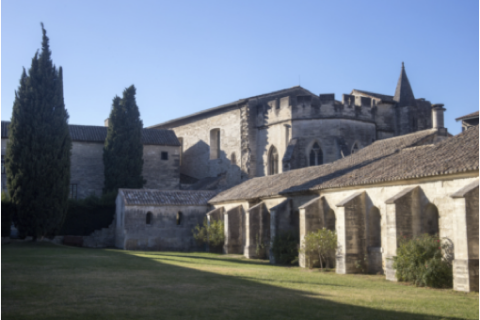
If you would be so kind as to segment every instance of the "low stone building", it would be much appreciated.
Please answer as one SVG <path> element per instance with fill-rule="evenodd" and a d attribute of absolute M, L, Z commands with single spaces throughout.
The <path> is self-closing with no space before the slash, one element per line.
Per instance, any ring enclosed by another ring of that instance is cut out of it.
<path fill-rule="evenodd" d="M 70 192 L 70 197 L 80 199 L 92 195 L 101 196 L 104 185 L 104 175 L 103 150 L 108 128 L 100 126 L 69 125 L 69 131 L 72 142 Z M 172 130 L 162 130 L 142 129 L 143 157 L 144 162 L 142 174 L 146 182 L 145 188 L 160 189 L 179 189 L 179 171 L 180 143 Z M 4 160 L 8 139 L 8 127 L 10 122 L 2 121 L 1 126 L 2 190 L 6 190 L 6 176 L 4 166 Z"/>
<path fill-rule="evenodd" d="M 116 201 L 116 209 L 115 246 L 122 249 L 133 250 L 167 250 L 184 251 L 205 250 L 194 241 L 192 230 L 198 224 L 202 224 L 209 210 L 208 200 L 212 198 L 216 193 L 212 191 L 160 190 L 143 189 L 120 189 Z"/>
<path fill-rule="evenodd" d="M 232 242 L 243 243 L 243 248 L 236 249 L 236 253 L 242 253 L 249 258 L 255 256 L 256 239 L 273 239 L 275 235 L 289 230 L 298 232 L 301 240 L 310 232 L 324 227 L 336 230 L 338 237 L 338 249 L 336 257 L 336 271 L 341 274 L 362 272 L 385 273 L 387 280 L 396 280 L 392 264 L 400 238 L 417 236 L 424 233 L 437 234 L 450 242 L 454 251 L 453 263 L 454 289 L 462 291 L 478 291 L 478 174 L 479 148 L 477 127 L 451 138 L 442 127 L 378 141 L 352 155 L 325 165 L 294 170 L 281 174 L 251 179 L 216 196 L 210 202 L 216 211 L 236 213 L 241 224 L 235 233 L 228 229 L 232 227 L 225 222 L 225 234 L 236 239 L 227 238 L 226 243 Z M 305 257 L 300 256 L 300 266 L 306 265 Z"/>

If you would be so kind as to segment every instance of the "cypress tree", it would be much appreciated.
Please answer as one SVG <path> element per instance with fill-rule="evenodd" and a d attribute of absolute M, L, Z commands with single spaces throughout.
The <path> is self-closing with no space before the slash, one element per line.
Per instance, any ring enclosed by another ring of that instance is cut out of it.
<path fill-rule="evenodd" d="M 19 89 L 15 93 L 15 98 L 10 126 L 6 157 L 7 186 L 11 201 L 16 206 L 19 231 L 24 234 L 33 236 L 34 240 L 38 237 L 54 234 L 63 224 L 67 208 L 69 191 L 71 141 L 68 128 L 68 113 L 65 107 L 63 93 L 63 79 L 62 68 L 57 69 L 53 64 L 49 47 L 49 39 L 42 23 L 42 49 L 40 54 L 36 53 L 33 59 L 28 74 L 24 70 L 21 76 Z"/>
<path fill-rule="evenodd" d="M 142 177 L 143 161 L 143 146 L 141 141 L 143 124 L 135 98 L 136 90 L 133 85 L 124 90 L 122 100 L 117 95 L 113 100 L 112 107 L 109 119 L 109 124 L 104 148 L 103 159 L 105 171 L 105 175 L 104 194 L 117 192 L 118 188 L 142 188 L 145 182 Z"/>

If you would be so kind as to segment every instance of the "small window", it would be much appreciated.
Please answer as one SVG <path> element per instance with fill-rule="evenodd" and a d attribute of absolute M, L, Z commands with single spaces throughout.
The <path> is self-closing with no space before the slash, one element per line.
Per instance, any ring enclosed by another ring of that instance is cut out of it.
<path fill-rule="evenodd" d="M 181 225 L 183 213 L 179 211 L 178 213 L 177 211 L 176 220 L 176 225 Z"/>
<path fill-rule="evenodd" d="M 151 212 L 147 212 L 146 217 L 146 223 L 147 225 L 151 225 L 152 221 L 152 214 Z"/>
<path fill-rule="evenodd" d="M 161 152 L 161 160 L 168 160 L 168 152 Z"/>
<path fill-rule="evenodd" d="M 323 153 L 321 148 L 320 147 L 317 142 L 315 142 L 312 147 L 309 154 L 309 162 L 310 166 L 314 166 L 323 164 Z"/>
<path fill-rule="evenodd" d="M 3 155 L 1 157 L 1 174 L 5 174 L 6 170 L 5 172 L 5 159 Z"/>
<path fill-rule="evenodd" d="M 78 184 L 70 184 L 69 198 L 72 199 L 77 199 L 78 188 Z M 3 166 L 2 169 L 3 171 Z"/>
<path fill-rule="evenodd" d="M 268 158 L 268 173 L 269 175 L 273 175 L 278 173 L 278 156 L 277 149 L 272 145 L 270 149 L 269 155 Z"/>
<path fill-rule="evenodd" d="M 210 132 L 210 159 L 218 159 L 220 156 L 220 129 L 212 129 Z"/>

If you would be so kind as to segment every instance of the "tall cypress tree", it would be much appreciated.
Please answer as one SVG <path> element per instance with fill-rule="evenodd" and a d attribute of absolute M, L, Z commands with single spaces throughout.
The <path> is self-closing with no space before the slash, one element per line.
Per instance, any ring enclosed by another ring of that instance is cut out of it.
<path fill-rule="evenodd" d="M 6 162 L 7 186 L 11 201 L 16 205 L 19 231 L 35 238 L 53 234 L 62 226 L 65 216 L 68 202 L 70 175 L 70 165 L 71 143 L 68 127 L 68 113 L 65 107 L 63 93 L 63 79 L 62 68 L 57 69 L 53 64 L 49 47 L 49 39 L 46 35 L 46 31 L 42 23 L 43 40 L 41 54 L 36 53 L 32 61 L 28 74 L 23 70 L 18 91 L 16 91 L 11 122 L 9 129 L 9 141 L 7 145 Z"/>
<path fill-rule="evenodd" d="M 143 161 L 143 146 L 141 141 L 143 125 L 135 98 L 136 90 L 133 85 L 124 90 L 122 100 L 117 96 L 113 99 L 112 108 L 109 119 L 109 123 L 103 156 L 105 177 L 104 194 L 108 193 L 115 192 L 120 188 L 142 188 L 145 182 L 142 177 Z"/>

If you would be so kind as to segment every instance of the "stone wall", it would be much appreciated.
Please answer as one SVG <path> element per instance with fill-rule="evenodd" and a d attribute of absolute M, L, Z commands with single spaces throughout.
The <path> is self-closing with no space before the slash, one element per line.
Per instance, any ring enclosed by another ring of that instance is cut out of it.
<path fill-rule="evenodd" d="M 146 181 L 144 188 L 153 189 L 179 189 L 179 147 L 171 146 L 149 145 L 144 145 L 143 150 L 143 157 L 144 161 L 143 168 L 143 177 Z M 161 158 L 162 152 L 166 152 L 168 159 L 164 160 Z"/>
<path fill-rule="evenodd" d="M 202 250 L 203 247 L 198 245 L 193 237 L 192 230 L 197 224 L 202 224 L 208 209 L 207 206 L 175 206 L 126 206 L 122 209 L 117 209 L 116 246 L 123 249 L 130 250 L 184 251 Z M 151 224 L 147 224 L 146 218 L 149 211 L 152 215 Z M 177 214 L 181 212 L 180 224 L 177 226 Z"/>
<path fill-rule="evenodd" d="M 72 142 L 71 165 L 71 175 L 70 184 L 77 184 L 77 198 L 81 199 L 92 195 L 101 196 L 104 185 L 104 176 L 103 153 L 104 144 L 100 143 L 76 142 Z"/>

